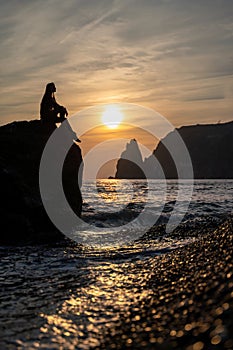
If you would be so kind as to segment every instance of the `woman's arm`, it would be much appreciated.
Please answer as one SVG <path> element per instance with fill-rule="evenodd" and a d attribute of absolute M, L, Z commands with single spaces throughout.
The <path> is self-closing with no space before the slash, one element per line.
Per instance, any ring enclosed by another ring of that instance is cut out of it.
<path fill-rule="evenodd" d="M 63 106 L 58 104 L 55 98 L 53 98 L 53 104 L 54 110 L 58 113 L 62 112 L 62 114 L 63 112 L 65 116 L 68 116 L 68 112 L 66 108 Z"/>

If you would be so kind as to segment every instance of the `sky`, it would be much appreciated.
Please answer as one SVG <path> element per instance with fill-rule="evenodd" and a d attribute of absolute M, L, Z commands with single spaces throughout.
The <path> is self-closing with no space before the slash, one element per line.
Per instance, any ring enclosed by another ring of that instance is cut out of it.
<path fill-rule="evenodd" d="M 233 0 L 66 0 L 0 0 L 0 38 L 1 46 L 0 63 L 1 71 L 0 78 L 1 92 L 0 96 L 1 114 L 1 125 L 16 120 L 27 120 L 39 118 L 39 105 L 47 82 L 54 81 L 57 87 L 57 101 L 68 108 L 70 116 L 84 109 L 101 104 L 120 102 L 137 104 L 154 109 L 170 121 L 175 127 L 200 123 L 214 123 L 232 120 L 233 100 Z"/>
<path fill-rule="evenodd" d="M 227 0 L 98 0 L 20 0 L 0 0 L 1 28 L 0 34 L 1 48 L 0 64 L 1 68 L 1 114 L 2 124 L 14 120 L 39 118 L 39 105 L 46 83 L 53 80 L 57 86 L 57 99 L 67 106 L 71 115 L 84 108 L 101 103 L 124 102 L 140 104 L 154 109 L 170 120 L 175 126 L 195 123 L 232 120 L 233 93 L 233 0 Z"/>

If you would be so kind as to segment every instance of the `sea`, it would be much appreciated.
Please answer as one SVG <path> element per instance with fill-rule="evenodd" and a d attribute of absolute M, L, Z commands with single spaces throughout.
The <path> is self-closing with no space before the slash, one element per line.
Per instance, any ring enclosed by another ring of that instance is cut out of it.
<path fill-rule="evenodd" d="M 86 181 L 82 184 L 83 206 L 82 220 L 89 226 L 85 245 L 68 238 L 61 242 L 52 244 L 0 247 L 1 262 L 0 267 L 0 281 L 1 285 L 0 296 L 0 349 L 97 349 L 104 341 L 104 335 L 107 330 L 119 326 L 119 319 L 130 310 L 137 310 L 137 299 L 151 297 L 151 291 L 146 282 L 151 274 L 150 266 L 152 261 L 179 248 L 184 247 L 209 232 L 210 233 L 233 212 L 233 180 L 194 180 L 169 181 L 149 180 L 128 180 L 102 179 Z M 91 238 L 97 231 L 99 236 L 104 233 L 105 239 L 96 244 L 92 244 Z M 108 235 L 114 230 L 114 239 L 108 240 Z M 124 232 L 130 232 L 126 240 L 122 239 Z"/>

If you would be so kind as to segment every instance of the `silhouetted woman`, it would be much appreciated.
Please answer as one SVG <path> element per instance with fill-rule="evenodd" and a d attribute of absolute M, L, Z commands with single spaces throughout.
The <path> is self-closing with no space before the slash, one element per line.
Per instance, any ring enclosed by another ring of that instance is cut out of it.
<path fill-rule="evenodd" d="M 55 84 L 52 82 L 46 85 L 45 93 L 44 93 L 40 106 L 40 114 L 41 120 L 45 123 L 56 126 L 54 125 L 57 123 L 61 123 L 65 120 L 68 115 L 67 109 L 63 106 L 59 105 L 56 101 L 54 93 L 56 92 L 56 88 Z M 73 132 L 73 137 L 77 142 L 81 142 L 71 128 L 69 124 L 70 123 L 67 123 L 67 127 L 72 134 Z"/>
<path fill-rule="evenodd" d="M 56 88 L 54 83 L 53 82 L 46 84 L 46 87 L 44 95 L 41 102 L 40 109 L 40 113 L 41 119 L 43 122 L 54 123 L 60 123 L 65 120 L 65 118 L 68 114 L 66 108 L 58 104 L 56 101 L 54 93 L 56 92 Z"/>

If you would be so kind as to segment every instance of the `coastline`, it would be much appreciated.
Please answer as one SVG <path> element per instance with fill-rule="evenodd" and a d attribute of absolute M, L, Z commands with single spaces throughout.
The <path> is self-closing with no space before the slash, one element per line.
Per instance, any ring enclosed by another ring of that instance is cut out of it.
<path fill-rule="evenodd" d="M 116 254 L 110 251 L 94 251 L 66 243 L 56 246 L 9 247 L 0 251 L 2 258 L 1 275 L 2 287 L 0 297 L 1 305 L 1 334 L 0 347 L 8 349 L 34 349 L 38 348 L 69 349 L 157 349 L 161 350 L 178 349 L 192 350 L 213 349 L 232 349 L 233 317 L 233 280 L 232 276 L 233 232 L 233 218 L 231 214 L 228 219 L 217 226 L 204 225 L 197 230 L 198 233 L 194 242 L 164 254 L 153 256 L 126 256 L 123 249 Z"/>
<path fill-rule="evenodd" d="M 151 287 L 152 293 L 151 297 L 140 299 L 137 306 L 138 312 L 133 311 L 126 317 L 122 316 L 120 323 L 115 329 L 107 330 L 104 343 L 98 348 L 103 349 L 183 349 L 190 350 L 213 349 L 233 349 L 232 337 L 233 331 L 233 265 L 232 261 L 233 249 L 233 218 L 232 216 L 211 233 L 204 234 L 201 238 L 187 246 L 178 249 L 169 254 L 157 257 L 150 261 L 151 265 L 151 275 L 147 282 L 147 287 Z"/>

